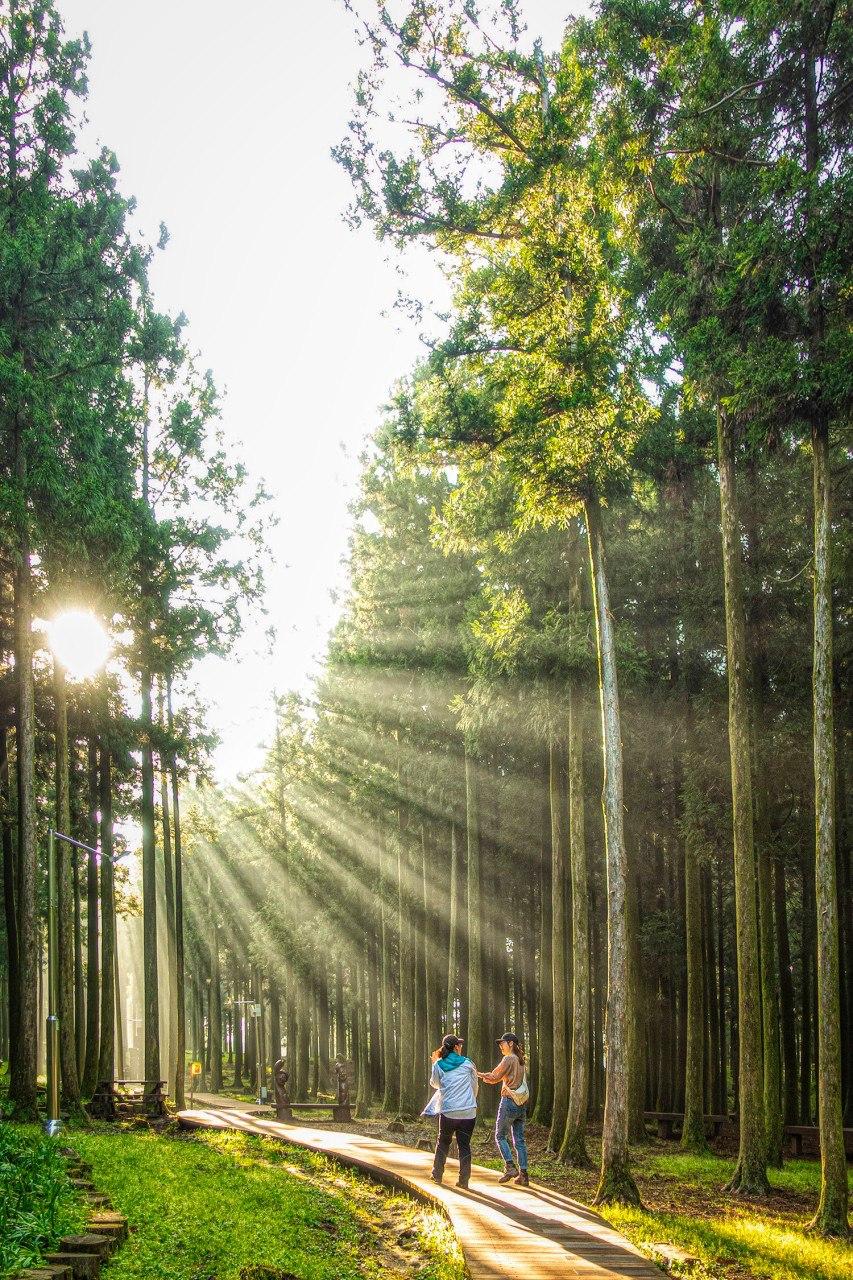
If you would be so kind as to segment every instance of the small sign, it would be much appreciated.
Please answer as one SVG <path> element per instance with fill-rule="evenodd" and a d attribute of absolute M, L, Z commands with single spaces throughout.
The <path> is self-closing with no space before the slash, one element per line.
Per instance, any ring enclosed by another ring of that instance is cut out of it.
<path fill-rule="evenodd" d="M 258 1003 L 253 1003 L 250 1007 L 250 1012 L 252 1017 L 257 1018 L 261 1017 L 261 1005 Z"/>
<path fill-rule="evenodd" d="M 202 1065 L 200 1061 L 193 1061 L 190 1065 L 190 1075 L 194 1078 L 200 1076 L 202 1071 Z"/>

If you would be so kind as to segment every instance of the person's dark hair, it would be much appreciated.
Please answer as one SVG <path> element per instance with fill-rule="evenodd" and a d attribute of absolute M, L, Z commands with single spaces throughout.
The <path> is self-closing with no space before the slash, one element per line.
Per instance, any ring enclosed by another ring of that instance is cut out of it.
<path fill-rule="evenodd" d="M 460 1039 L 452 1035 L 446 1035 L 443 1039 L 442 1043 L 438 1050 L 440 1058 L 444 1059 L 451 1053 L 457 1051 L 461 1043 Z"/>
<path fill-rule="evenodd" d="M 526 1065 L 525 1053 L 523 1044 L 519 1041 L 514 1047 L 513 1051 L 518 1058 L 522 1066 Z"/>

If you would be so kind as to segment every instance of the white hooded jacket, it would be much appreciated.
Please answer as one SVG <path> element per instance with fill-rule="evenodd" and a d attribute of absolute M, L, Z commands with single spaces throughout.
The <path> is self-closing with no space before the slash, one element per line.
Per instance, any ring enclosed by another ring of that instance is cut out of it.
<path fill-rule="evenodd" d="M 435 1062 L 432 1067 L 430 1083 L 435 1091 L 430 1101 L 422 1114 L 429 1115 L 443 1114 L 451 1118 L 475 1118 L 477 1109 L 477 1096 L 479 1084 L 474 1063 L 466 1057 L 461 1063 L 445 1071 Z"/>

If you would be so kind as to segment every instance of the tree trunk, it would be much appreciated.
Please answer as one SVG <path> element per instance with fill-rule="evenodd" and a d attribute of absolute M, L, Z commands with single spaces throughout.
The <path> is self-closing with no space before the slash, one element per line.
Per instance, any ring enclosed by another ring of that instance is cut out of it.
<path fill-rule="evenodd" d="M 154 794 L 154 774 L 152 740 L 152 678 L 150 670 L 147 666 L 141 670 L 142 728 L 141 810 L 142 840 L 143 954 L 144 1016 L 144 1075 L 147 1080 L 160 1080 L 159 983 L 158 960 L 156 859 Z"/>
<path fill-rule="evenodd" d="M 167 975 L 166 991 L 168 1000 L 166 1074 L 170 1083 L 170 1092 L 174 1098 L 174 1079 L 177 1067 L 177 1026 L 175 900 L 172 836 L 167 760 L 161 750 L 159 760 L 160 802 L 163 842 L 164 893 Z M 160 726 L 165 730 L 167 726 L 164 722 L 164 695 L 161 687 L 158 696 Z"/>
<path fill-rule="evenodd" d="M 399 1082 L 400 1078 L 399 1061 L 395 1044 L 395 970 L 393 950 L 393 921 L 394 913 L 390 905 L 391 891 L 390 859 L 384 833 L 380 838 L 380 885 L 382 990 L 383 1013 L 382 1024 L 384 1083 L 382 1110 L 388 1114 L 396 1115 L 400 1108 Z M 342 1050 L 345 1054 L 345 1038 Z"/>
<path fill-rule="evenodd" d="M 75 1041 L 78 1070 L 78 1075 L 82 1081 L 85 1065 L 86 1035 L 86 996 L 83 960 L 81 874 L 82 851 L 75 847 L 72 851 L 72 867 L 74 914 L 74 971 Z M 97 842 L 97 834 L 91 841 L 94 846 Z"/>
<path fill-rule="evenodd" d="M 489 1069 L 483 1065 L 490 1059 L 486 1003 L 483 926 L 484 920 L 484 905 L 482 893 L 481 843 L 477 770 L 477 763 L 466 740 L 465 747 L 465 772 L 467 851 L 468 933 L 468 1018 L 466 1054 L 482 1069 Z"/>
<path fill-rule="evenodd" d="M 412 862 L 408 850 L 409 831 L 403 816 L 402 789 L 398 794 L 397 837 L 397 889 L 399 956 L 399 1037 L 398 1054 L 400 1069 L 400 1088 L 399 1111 L 403 1117 L 412 1117 L 418 1113 L 414 1095 L 414 1010 L 415 987 L 413 933 L 411 914 L 411 882 Z"/>
<path fill-rule="evenodd" d="M 716 900 L 717 930 L 717 998 L 720 1034 L 719 1039 L 719 1108 L 721 1113 L 727 1112 L 728 1106 L 727 1034 L 726 1003 L 725 932 L 722 866 L 718 859 L 717 865 Z"/>
<path fill-rule="evenodd" d="M 270 1062 L 273 1068 L 281 1056 L 282 1048 L 281 1021 L 281 1009 L 280 990 L 278 982 L 270 979 L 270 1043 L 269 1052 Z"/>
<path fill-rule="evenodd" d="M 587 856 L 586 852 L 583 761 L 583 707 L 580 681 L 572 679 L 569 686 L 569 801 L 573 975 L 571 1065 L 567 1119 L 559 1157 L 562 1162 L 577 1167 L 591 1167 L 585 1139 L 589 1103 L 590 1017 L 590 943 Z M 579 581 L 575 574 L 570 599 L 574 607 L 579 609 Z"/>
<path fill-rule="evenodd" d="M 182 853 L 178 774 L 176 752 L 172 745 L 169 755 L 172 797 L 172 826 L 174 857 L 175 912 L 175 969 L 174 978 L 176 1019 L 174 1100 L 176 1108 L 181 1110 L 185 1103 L 185 1048 L 186 1036 L 185 1003 L 184 918 Z M 171 676 L 166 677 L 166 699 L 167 723 L 170 736 L 174 739 L 174 723 Z"/>
<path fill-rule="evenodd" d="M 706 977 L 704 989 L 708 1016 L 708 1053 L 706 1058 L 707 1072 L 705 1094 L 708 1113 L 721 1114 L 725 1109 L 720 1097 L 719 1064 L 720 1056 L 720 1022 L 716 983 L 717 967 L 715 949 L 714 920 L 711 870 L 707 866 L 702 870 L 703 910 L 703 929 L 705 944 L 705 973 Z"/>
<path fill-rule="evenodd" d="M 687 980 L 686 1052 L 684 1117 L 681 1146 L 686 1151 L 702 1152 L 707 1149 L 704 1124 L 704 1022 L 703 983 L 701 886 L 695 822 L 688 817 L 684 840 L 685 889 L 685 916 Z"/>
<path fill-rule="evenodd" d="M 538 1075 L 535 1106 L 532 1115 L 533 1121 L 545 1127 L 550 1127 L 553 1103 L 553 1030 L 552 969 L 552 898 L 550 812 L 550 788 L 548 772 L 544 772 L 541 790 L 542 804 L 540 827 L 540 926 L 538 1008 Z"/>
<path fill-rule="evenodd" d="M 58 981 L 57 985 L 59 1028 L 59 1050 L 63 1105 L 72 1109 L 79 1107 L 80 1097 L 74 1018 L 75 1009 L 74 990 L 74 974 L 73 883 L 70 847 L 63 841 L 56 841 L 55 853 L 57 868 L 58 960 Z M 54 658 L 55 740 L 55 823 L 58 831 L 70 836 L 71 825 L 69 781 L 67 703 L 65 672 L 58 659 Z"/>
<path fill-rule="evenodd" d="M 780 1000 L 784 1088 L 784 1121 L 789 1124 L 797 1123 L 797 1069 L 794 994 L 791 964 L 784 863 L 778 850 L 774 860 L 774 880 L 775 920 L 780 980 Z"/>
<path fill-rule="evenodd" d="M 729 696 L 729 739 L 732 786 L 738 997 L 740 1145 L 737 1167 L 729 1188 L 750 1196 L 768 1193 L 763 1096 L 763 1074 L 755 854 L 753 842 L 753 808 L 751 772 L 748 660 L 741 571 L 741 536 L 735 480 L 733 429 L 725 409 L 717 405 L 719 483 L 720 488 Z"/>
<path fill-rule="evenodd" d="M 0 724 L 0 802 L 2 809 L 0 816 L 0 826 L 2 836 L 4 908 L 8 983 L 8 1034 L 10 1057 L 15 1051 L 18 1041 L 21 1006 L 21 995 L 18 962 L 18 948 L 17 925 L 18 912 L 14 840 L 11 817 L 11 800 L 9 780 L 8 732 L 5 721 Z"/>
<path fill-rule="evenodd" d="M 568 773 L 565 742 L 552 736 L 549 743 L 549 787 L 551 824 L 552 978 L 553 1111 L 547 1147 L 551 1152 L 559 1152 L 565 1135 L 568 1102 L 567 979 L 566 973 L 567 953 L 565 926 L 566 914 L 566 901 L 568 825 Z"/>
<path fill-rule="evenodd" d="M 810 1125 L 813 1119 L 812 1108 L 812 1065 L 813 1031 L 812 1016 L 813 1002 L 813 971 L 815 919 L 814 886 L 815 882 L 814 869 L 808 851 L 803 847 L 801 864 L 802 888 L 801 945 L 801 1024 L 800 1047 L 800 1124 Z"/>
<path fill-rule="evenodd" d="M 837 885 L 836 881 L 833 698 L 833 657 L 831 579 L 831 492 L 828 430 L 820 420 L 812 431 L 814 494 L 814 649 L 813 672 L 815 810 L 815 895 L 817 930 L 817 1007 L 818 1063 L 817 1084 L 821 1158 L 820 1202 L 810 1227 L 825 1236 L 848 1237 L 848 1189 L 842 1117 Z"/>
<path fill-rule="evenodd" d="M 459 1033 L 457 1014 L 458 980 L 459 920 L 459 873 L 456 823 L 451 818 L 450 829 L 450 895 L 447 998 L 445 1014 L 445 1033 Z"/>
<path fill-rule="evenodd" d="M 623 820 L 622 743 L 613 623 L 610 607 L 600 506 L 597 494 L 593 494 L 585 501 L 597 643 L 604 771 L 603 810 L 607 874 L 608 959 L 607 1006 L 605 1032 L 606 1073 L 601 1175 L 594 1203 L 639 1203 L 639 1193 L 629 1170 L 628 1135 L 628 1106 L 631 1086 L 627 1010 L 629 996 L 628 875 Z"/>
<path fill-rule="evenodd" d="M 111 755 L 102 738 L 100 749 L 99 789 L 100 827 L 100 849 L 101 982 L 100 995 L 101 1002 L 100 1019 L 99 1054 L 96 1083 L 113 1080 L 116 1075 L 115 1064 L 116 1012 L 116 921 L 113 858 L 113 833 Z"/>
<path fill-rule="evenodd" d="M 230 963 L 231 985 L 233 1007 L 232 1018 L 232 1037 L 234 1048 L 234 1067 L 233 1088 L 239 1091 L 243 1089 L 244 1052 L 243 1039 L 243 1006 L 237 1002 L 240 998 L 239 973 L 236 958 L 236 953 L 232 952 Z M 294 1074 L 294 1063 L 293 1059 L 295 1036 L 292 1040 L 288 1030 L 288 1045 L 289 1069 L 293 1088 Z M 288 1007 L 288 1020 L 291 1016 L 292 1000 Z"/>
<path fill-rule="evenodd" d="M 81 1090 L 84 1097 L 90 1098 L 97 1084 L 100 1049 L 100 985 L 99 962 L 99 855 L 89 852 L 87 859 L 87 964 L 86 987 L 86 1052 Z M 88 839 L 93 848 L 98 846 L 99 775 L 97 738 L 93 735 L 88 742 L 88 786 L 90 821 Z"/>
<path fill-rule="evenodd" d="M 212 1093 L 219 1093 L 223 1087 L 222 1066 L 222 1009 L 219 929 L 218 922 L 212 917 L 210 925 L 210 1024 L 209 1032 L 211 1049 L 210 1088 Z M 212 902 L 210 915 L 213 917 Z"/>

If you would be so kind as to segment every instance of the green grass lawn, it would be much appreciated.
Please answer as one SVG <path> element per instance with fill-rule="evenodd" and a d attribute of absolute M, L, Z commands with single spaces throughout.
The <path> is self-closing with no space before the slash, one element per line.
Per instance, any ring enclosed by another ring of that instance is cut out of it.
<path fill-rule="evenodd" d="M 459 1249 L 445 1219 L 402 1196 L 395 1196 L 317 1156 L 269 1140 L 236 1133 L 212 1133 L 183 1138 L 119 1132 L 100 1127 L 70 1132 L 69 1141 L 93 1167 L 93 1181 L 129 1219 L 131 1237 L 109 1264 L 108 1280 L 238 1280 L 255 1266 L 273 1268 L 271 1275 L 292 1277 L 296 1280 L 368 1280 L 394 1276 L 433 1280 L 461 1280 L 463 1273 Z"/>

